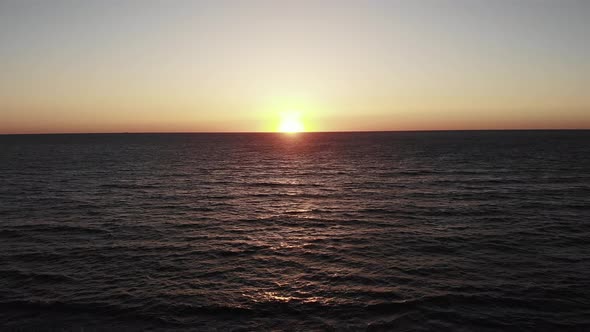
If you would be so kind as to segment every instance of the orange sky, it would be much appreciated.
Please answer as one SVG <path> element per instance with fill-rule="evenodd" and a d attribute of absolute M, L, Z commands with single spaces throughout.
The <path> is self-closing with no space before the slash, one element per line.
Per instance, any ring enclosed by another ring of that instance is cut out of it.
<path fill-rule="evenodd" d="M 590 43 L 590 4 L 579 1 L 548 2 L 536 1 L 417 1 L 413 2 L 345 1 L 167 1 L 97 1 L 75 2 L 58 0 L 50 2 L 18 1 L 0 2 L 0 133 L 115 132 L 275 131 L 284 112 L 298 112 L 307 131 L 497 129 L 590 128 Z"/>

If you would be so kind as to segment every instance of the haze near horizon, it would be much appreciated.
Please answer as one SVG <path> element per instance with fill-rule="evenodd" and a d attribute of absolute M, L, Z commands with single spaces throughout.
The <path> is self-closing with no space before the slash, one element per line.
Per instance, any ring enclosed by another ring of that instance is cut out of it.
<path fill-rule="evenodd" d="M 19 133 L 90 132 L 333 131 L 495 129 L 590 129 L 590 45 L 590 2 L 584 1 L 279 1 L 7 1 L 0 3 L 0 134 Z"/>

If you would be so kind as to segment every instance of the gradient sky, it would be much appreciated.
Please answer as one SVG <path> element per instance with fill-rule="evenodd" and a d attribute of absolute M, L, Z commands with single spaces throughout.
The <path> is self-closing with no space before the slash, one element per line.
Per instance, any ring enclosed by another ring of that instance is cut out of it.
<path fill-rule="evenodd" d="M 84 132 L 273 131 L 282 112 L 299 110 L 308 130 L 400 130 L 538 128 L 590 128 L 590 1 L 465 0 L 399 1 L 154 1 L 0 0 L 0 133 Z"/>

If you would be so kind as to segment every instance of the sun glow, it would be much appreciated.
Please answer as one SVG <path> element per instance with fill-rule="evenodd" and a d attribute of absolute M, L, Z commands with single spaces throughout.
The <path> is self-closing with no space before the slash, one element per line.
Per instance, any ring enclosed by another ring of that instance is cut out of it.
<path fill-rule="evenodd" d="M 281 114 L 281 118 L 280 123 L 278 129 L 279 132 L 288 133 L 296 133 L 305 131 L 303 123 L 301 119 L 301 114 L 298 112 L 286 112 Z"/>

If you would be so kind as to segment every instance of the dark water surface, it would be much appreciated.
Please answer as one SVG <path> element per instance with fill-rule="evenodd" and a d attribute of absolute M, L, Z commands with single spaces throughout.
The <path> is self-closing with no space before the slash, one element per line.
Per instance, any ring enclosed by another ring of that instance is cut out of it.
<path fill-rule="evenodd" d="M 512 330 L 590 330 L 590 131 L 583 131 L 462 132 L 269 134 L 181 134 L 0 136 L 0 327 L 4 330 L 143 330 L 147 329 L 244 330 L 446 330 L 461 331 Z"/>

